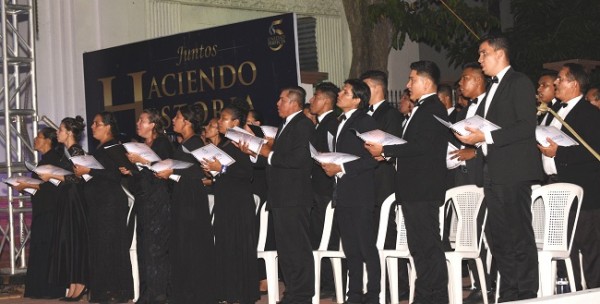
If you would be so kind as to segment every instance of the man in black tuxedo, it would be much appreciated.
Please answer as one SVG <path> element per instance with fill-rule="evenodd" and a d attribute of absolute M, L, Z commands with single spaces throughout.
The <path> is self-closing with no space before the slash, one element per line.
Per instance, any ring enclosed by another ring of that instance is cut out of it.
<path fill-rule="evenodd" d="M 273 215 L 275 236 L 279 263 L 286 285 L 284 295 L 280 303 L 287 304 L 303 304 L 310 303 L 314 294 L 314 266 L 311 242 L 309 236 L 309 217 L 313 199 L 311 179 L 312 160 L 309 149 L 309 141 L 314 129 L 314 125 L 302 112 L 306 93 L 300 86 L 291 86 L 281 90 L 277 105 L 279 116 L 284 120 L 274 140 L 262 146 L 258 161 L 267 163 L 267 177 L 269 189 L 267 202 Z M 241 150 L 251 154 L 243 144 Z"/>
<path fill-rule="evenodd" d="M 464 65 L 462 74 L 458 84 L 460 93 L 469 100 L 468 106 L 459 112 L 457 116 L 457 122 L 474 116 L 479 105 L 485 96 L 487 81 L 479 63 L 473 62 Z M 451 153 L 453 158 L 463 162 L 458 168 L 454 169 L 456 186 L 475 184 L 482 181 L 482 158 L 477 156 L 477 151 L 476 147 L 469 145 L 464 145 L 454 137 L 454 146 L 461 148 Z M 482 293 L 475 261 L 469 259 L 468 264 L 475 278 L 475 288 L 463 302 L 465 304 L 482 303 Z M 486 285 L 488 289 L 488 297 L 492 297 L 494 293 L 495 287 L 495 274 L 488 275 L 489 270 L 485 272 Z M 486 253 L 484 248 L 482 248 L 481 256 L 485 264 Z M 481 212 L 478 221 L 480 226 L 484 220 Z M 481 187 L 482 183 L 477 186 Z"/>
<path fill-rule="evenodd" d="M 436 93 L 440 75 L 440 71 L 436 64 L 430 61 L 418 61 L 410 65 L 411 70 L 407 87 L 410 91 L 410 98 L 417 102 L 405 127 L 403 137 L 408 142 L 401 145 L 384 145 L 368 142 L 364 146 L 376 157 L 397 157 L 396 190 L 396 198 L 400 202 L 405 219 L 408 245 L 413 257 L 417 274 L 415 303 L 448 303 L 448 294 L 447 290 L 448 276 L 444 251 L 440 238 L 439 221 L 439 208 L 442 204 L 445 196 L 446 154 L 449 137 L 447 128 L 438 122 L 433 115 L 447 120 L 447 111 L 441 103 Z"/>
<path fill-rule="evenodd" d="M 600 287 L 600 162 L 581 144 L 567 147 L 559 146 L 548 138 L 550 147 L 537 146 L 543 154 L 542 158 L 545 173 L 552 177 L 553 181 L 572 183 L 581 186 L 584 190 L 584 196 L 571 253 L 574 269 L 579 269 L 579 250 L 583 258 L 583 271 L 588 289 Z M 580 64 L 566 63 L 561 69 L 554 83 L 556 87 L 556 96 L 561 100 L 564 107 L 561 106 L 557 113 L 566 122 L 596 151 L 600 151 L 600 110 L 584 100 L 583 93 L 588 83 L 588 77 Z M 555 118 L 550 124 L 560 129 L 568 135 L 575 139 L 571 132 L 562 126 Z M 577 290 L 581 289 L 580 271 L 575 271 Z"/>
<path fill-rule="evenodd" d="M 367 113 L 376 121 L 378 129 L 396 136 L 401 137 L 402 133 L 402 117 L 400 113 L 386 101 L 388 80 L 385 72 L 374 70 L 370 70 L 363 73 L 359 78 L 367 84 L 370 90 L 370 95 Z M 395 159 L 381 159 L 375 171 L 375 199 L 376 207 L 374 215 L 375 217 L 375 225 L 378 225 L 379 219 L 379 208 L 383 202 L 390 194 L 394 193 L 394 178 L 395 172 L 394 165 Z M 386 248 L 392 248 L 395 237 L 395 230 L 392 231 L 388 230 L 391 239 L 391 243 L 386 239 Z"/>
<path fill-rule="evenodd" d="M 531 220 L 531 186 L 533 182 L 538 183 L 542 176 L 540 157 L 536 147 L 535 133 L 536 121 L 536 104 L 533 84 L 524 74 L 514 71 L 510 65 L 508 40 L 504 37 L 490 36 L 483 39 L 479 47 L 479 61 L 485 74 L 491 77 L 491 83 L 485 98 L 478 107 L 477 114 L 498 125 L 501 129 L 485 133 L 477 129 L 467 128 L 471 133 L 465 136 L 456 135 L 461 142 L 472 145 L 481 144 L 478 152 L 483 158 L 483 181 L 486 204 L 489 210 L 487 225 L 492 245 L 491 249 L 501 275 L 500 294 L 499 301 L 503 302 L 537 297 L 539 283 L 538 274 L 537 251 Z"/>
<path fill-rule="evenodd" d="M 438 86 L 437 94 L 441 102 L 447 110 L 448 118 L 449 122 L 454 123 L 457 121 L 456 119 L 458 111 L 456 109 L 454 105 L 453 98 L 453 91 L 450 85 L 443 84 Z"/>
<path fill-rule="evenodd" d="M 551 70 L 547 70 L 542 73 L 538 80 L 537 95 L 536 95 L 538 103 L 540 104 L 544 103 L 555 111 L 558 111 L 561 103 L 555 96 L 555 91 L 554 82 L 557 77 L 558 72 Z M 538 120 L 538 125 L 543 125 L 548 126 L 554 117 L 553 115 L 548 112 L 544 113 L 539 113 Z"/>
<path fill-rule="evenodd" d="M 314 148 L 319 152 L 333 152 L 330 148 L 332 141 L 338 122 L 333 110 L 339 92 L 339 88 L 330 82 L 324 82 L 316 86 L 314 95 L 310 100 L 310 112 L 317 118 L 317 124 L 310 141 Z M 334 180 L 333 177 L 327 176 L 321 167 L 317 162 L 313 162 L 311 175 L 314 198 L 310 216 L 310 223 L 311 241 L 313 250 L 318 249 L 323 231 L 326 209 L 332 197 Z M 334 294 L 334 285 L 331 265 L 329 259 L 322 260 L 321 275 L 321 289 L 320 293 L 321 297 Z M 338 229 L 334 227 L 330 241 L 330 249 L 339 248 L 339 240 Z"/>
<path fill-rule="evenodd" d="M 344 113 L 339 117 L 340 121 L 335 133 L 335 152 L 349 153 L 360 158 L 340 165 L 331 163 L 321 165 L 328 176 L 335 177 L 337 182 L 333 195 L 336 206 L 335 216 L 338 223 L 348 267 L 349 275 L 347 303 L 363 303 L 374 304 L 379 303 L 380 281 L 381 272 L 373 225 L 372 213 L 375 205 L 374 201 L 375 195 L 374 172 L 377 162 L 364 147 L 363 141 L 356 135 L 356 131 L 362 133 L 376 129 L 376 122 L 364 112 L 370 93 L 368 86 L 358 79 L 348 79 L 338 95 L 337 105 Z M 366 264 L 367 278 L 367 293 L 363 295 L 363 263 Z"/>

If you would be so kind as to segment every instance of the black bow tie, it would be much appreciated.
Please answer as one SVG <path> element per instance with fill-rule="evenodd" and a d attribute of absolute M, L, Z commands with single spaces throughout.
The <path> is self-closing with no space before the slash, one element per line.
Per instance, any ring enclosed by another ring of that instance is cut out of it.
<path fill-rule="evenodd" d="M 561 102 L 560 104 L 561 108 L 564 108 L 568 106 L 568 104 L 564 102 Z"/>
<path fill-rule="evenodd" d="M 341 114 L 338 118 L 338 121 L 341 122 L 345 120 L 347 118 L 345 114 Z"/>
<path fill-rule="evenodd" d="M 424 103 L 425 99 L 418 101 L 415 105 L 415 107 L 419 107 L 420 106 Z"/>
<path fill-rule="evenodd" d="M 374 112 L 374 108 L 373 105 L 370 105 L 368 109 L 370 112 Z"/>
<path fill-rule="evenodd" d="M 499 81 L 498 77 L 494 76 L 490 78 L 489 79 L 489 83 L 491 84 L 496 83 L 500 82 Z"/>
<path fill-rule="evenodd" d="M 476 99 L 469 100 L 469 105 L 473 104 L 477 104 L 478 102 L 478 98 L 474 98 Z"/>

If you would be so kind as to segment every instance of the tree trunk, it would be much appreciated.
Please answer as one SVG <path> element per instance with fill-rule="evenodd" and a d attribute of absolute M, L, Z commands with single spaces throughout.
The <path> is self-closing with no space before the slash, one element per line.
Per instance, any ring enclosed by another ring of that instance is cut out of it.
<path fill-rule="evenodd" d="M 378 19 L 376 23 L 372 24 L 369 20 L 368 9 L 371 4 L 384 2 L 381 0 L 370 0 L 366 1 L 358 0 L 342 0 L 350 31 L 352 47 L 352 60 L 349 78 L 357 78 L 363 71 L 374 69 L 383 71 L 387 73 L 388 57 L 391 49 L 394 30 L 390 20 L 382 17 Z"/>

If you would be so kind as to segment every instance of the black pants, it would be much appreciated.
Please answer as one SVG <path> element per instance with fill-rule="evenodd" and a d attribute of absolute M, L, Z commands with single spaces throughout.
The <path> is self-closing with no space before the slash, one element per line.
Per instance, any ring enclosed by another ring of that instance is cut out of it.
<path fill-rule="evenodd" d="M 415 302 L 437 304 L 448 303 L 448 292 L 447 288 L 448 280 L 448 274 L 445 255 L 440 235 L 439 222 L 439 210 L 440 202 L 430 201 L 424 201 L 418 202 L 414 201 L 412 202 L 402 202 L 402 210 L 404 214 L 407 233 L 408 246 L 413 257 L 417 274 L 417 279 L 415 285 Z"/>
<path fill-rule="evenodd" d="M 578 291 L 582 288 L 581 284 L 580 263 L 583 262 L 583 273 L 585 277 L 586 283 L 588 289 L 600 287 L 600 209 L 585 210 L 581 209 L 571 252 L 571 256 L 575 277 L 575 281 Z M 584 261 L 580 261 L 579 256 L 580 250 Z"/>
<path fill-rule="evenodd" d="M 272 208 L 273 215 L 274 229 L 279 263 L 286 285 L 282 302 L 294 304 L 301 304 L 310 303 L 314 294 L 314 262 L 311 245 L 309 237 L 309 215 L 310 209 L 306 207 L 280 207 L 278 208 Z"/>
<path fill-rule="evenodd" d="M 500 302 L 512 301 L 536 297 L 539 286 L 537 251 L 532 225 L 531 202 L 531 183 L 526 181 L 516 182 L 508 184 L 495 184 L 487 175 L 487 165 L 484 169 L 484 186 L 485 202 L 488 208 L 488 217 L 487 228 L 489 232 L 492 253 L 496 261 L 497 268 L 501 275 L 500 294 Z"/>
<path fill-rule="evenodd" d="M 336 207 L 335 217 L 339 225 L 342 244 L 346 258 L 349 273 L 348 292 L 347 296 L 349 302 L 363 303 L 363 263 L 366 263 L 368 281 L 367 286 L 367 292 L 364 297 L 364 303 L 379 303 L 380 281 L 380 277 L 381 271 L 379 261 L 379 257 L 374 236 L 372 229 L 373 225 L 372 218 L 372 208 L 348 207 L 340 207 Z"/>

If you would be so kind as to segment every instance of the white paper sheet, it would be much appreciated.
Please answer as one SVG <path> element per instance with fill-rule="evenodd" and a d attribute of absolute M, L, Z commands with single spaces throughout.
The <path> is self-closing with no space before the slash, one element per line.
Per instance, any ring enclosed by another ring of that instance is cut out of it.
<path fill-rule="evenodd" d="M 161 160 L 159 156 L 147 145 L 143 143 L 131 142 L 127 143 L 122 144 L 129 153 L 134 153 L 139 155 L 146 160 L 150 162 L 156 162 Z"/>
<path fill-rule="evenodd" d="M 551 146 L 547 139 L 548 138 L 554 141 L 557 145 L 561 146 L 565 146 L 579 145 L 579 143 L 559 129 L 553 126 L 537 126 L 535 131 L 536 135 L 536 139 L 539 144 L 545 147 Z"/>
<path fill-rule="evenodd" d="M 382 144 L 383 146 L 390 145 L 394 145 L 405 144 L 406 140 L 403 139 L 383 131 L 378 129 L 370 131 L 364 133 L 360 133 L 355 130 L 357 136 L 366 142 L 372 142 Z"/>

